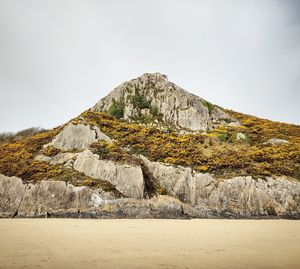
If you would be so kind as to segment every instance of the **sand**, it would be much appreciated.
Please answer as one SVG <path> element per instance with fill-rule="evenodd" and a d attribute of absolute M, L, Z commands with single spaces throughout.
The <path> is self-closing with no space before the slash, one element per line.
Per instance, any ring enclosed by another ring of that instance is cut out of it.
<path fill-rule="evenodd" d="M 300 268 L 300 221 L 282 220 L 102 220 L 68 219 L 0 219 L 0 268 L 107 268 L 198 268 L 240 268 L 273 268 Z"/>

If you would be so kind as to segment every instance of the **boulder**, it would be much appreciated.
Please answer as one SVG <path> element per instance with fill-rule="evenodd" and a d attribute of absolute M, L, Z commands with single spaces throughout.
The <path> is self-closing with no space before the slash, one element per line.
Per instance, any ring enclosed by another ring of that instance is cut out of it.
<path fill-rule="evenodd" d="M 273 139 L 270 139 L 266 142 L 264 144 L 279 145 L 285 144 L 288 143 L 288 140 L 276 138 L 271 138 Z"/>
<path fill-rule="evenodd" d="M 52 146 L 59 149 L 64 150 L 83 150 L 89 147 L 91 144 L 100 140 L 103 140 L 107 142 L 111 142 L 111 139 L 103 133 L 102 133 L 98 127 L 92 127 L 89 125 L 80 124 L 76 124 L 68 123 L 63 129 L 51 142 L 45 146 Z"/>

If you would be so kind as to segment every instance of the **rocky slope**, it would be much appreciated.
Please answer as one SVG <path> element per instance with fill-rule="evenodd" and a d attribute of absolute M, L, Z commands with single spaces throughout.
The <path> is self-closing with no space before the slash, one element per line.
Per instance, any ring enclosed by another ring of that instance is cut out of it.
<path fill-rule="evenodd" d="M 149 121 L 159 126 L 166 126 L 174 128 L 178 130 L 195 131 L 207 131 L 218 125 L 230 124 L 238 124 L 238 122 L 228 114 L 216 106 L 214 106 L 205 100 L 186 91 L 177 86 L 173 83 L 168 81 L 167 77 L 159 73 L 150 74 L 146 73 L 140 77 L 124 83 L 116 88 L 107 96 L 99 101 L 91 110 L 97 112 L 102 111 L 107 112 L 111 111 L 118 117 L 128 120 L 139 121 L 144 120 L 145 122 Z"/>
<path fill-rule="evenodd" d="M 0 217 L 67 217 L 118 218 L 213 218 L 217 217 L 236 218 L 254 218 L 264 217 L 300 218 L 300 126 L 277 123 L 222 109 L 204 100 L 185 91 L 167 80 L 166 76 L 156 73 L 147 74 L 123 84 L 115 89 L 92 108 L 64 125 L 49 131 L 44 131 L 11 143 L 0 144 Z"/>

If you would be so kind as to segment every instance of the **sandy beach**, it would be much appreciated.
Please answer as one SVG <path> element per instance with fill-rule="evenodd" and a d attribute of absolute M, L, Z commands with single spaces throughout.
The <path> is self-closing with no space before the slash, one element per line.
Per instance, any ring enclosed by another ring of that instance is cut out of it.
<path fill-rule="evenodd" d="M 75 219 L 0 219 L 0 269 L 15 268 L 152 268 L 271 268 L 300 268 L 300 222 L 288 220 L 97 220 Z"/>

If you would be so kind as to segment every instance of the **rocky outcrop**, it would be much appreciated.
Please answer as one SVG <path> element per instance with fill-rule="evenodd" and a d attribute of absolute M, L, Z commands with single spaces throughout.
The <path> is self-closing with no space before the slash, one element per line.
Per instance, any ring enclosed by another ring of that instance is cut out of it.
<path fill-rule="evenodd" d="M 186 218 L 189 216 L 184 213 L 183 204 L 176 199 L 166 196 L 159 196 L 149 200 L 137 199 L 130 198 L 116 199 L 112 195 L 105 193 L 98 189 L 94 190 L 87 187 L 76 187 L 61 181 L 42 181 L 34 185 L 23 183 L 21 179 L 16 177 L 7 177 L 0 174 L 0 217 L 15 217 L 19 218 L 28 217 L 32 218 L 39 217 L 53 217 L 94 218 Z"/>
<path fill-rule="evenodd" d="M 221 124 L 224 125 L 234 122 L 238 122 L 222 110 L 197 96 L 188 92 L 168 81 L 167 77 L 159 73 L 150 74 L 146 73 L 140 77 L 124 83 L 115 89 L 106 97 L 100 100 L 92 109 L 94 111 L 106 111 L 110 112 L 111 108 L 118 106 L 118 110 L 123 110 L 121 114 L 126 120 L 137 120 L 143 118 L 143 116 L 153 117 L 156 121 L 160 120 L 167 125 L 181 129 L 185 129 L 191 131 L 205 131 Z"/>
<path fill-rule="evenodd" d="M 58 149 L 65 150 L 83 150 L 87 148 L 93 143 L 100 140 L 104 140 L 108 142 L 112 142 L 110 138 L 100 131 L 100 130 L 97 126 L 91 127 L 90 125 L 78 124 L 74 124 L 70 123 L 65 126 L 61 132 L 53 139 L 51 143 L 50 143 L 45 146 L 52 146 Z"/>
<path fill-rule="evenodd" d="M 43 180 L 35 184 L 24 184 L 21 179 L 16 177 L 7 177 L 0 174 L 0 217 L 12 217 L 16 216 L 21 217 L 46 216 L 48 212 L 63 210 L 98 207 L 104 204 L 108 201 L 114 199 L 113 195 L 109 193 L 106 193 L 99 189 L 95 190 L 87 187 L 75 187 L 72 185 L 62 181 L 47 181 Z"/>
<path fill-rule="evenodd" d="M 250 176 L 244 177 L 237 177 L 229 179 L 215 179 L 212 175 L 199 173 L 194 173 L 190 168 L 178 167 L 155 162 L 151 162 L 145 158 L 141 157 L 148 169 L 161 187 L 165 190 L 166 194 L 177 198 L 181 201 L 190 205 L 202 211 L 209 209 L 218 215 L 230 217 L 279 216 L 300 216 L 300 183 L 296 181 L 283 178 L 274 178 L 270 177 L 263 179 L 255 179 Z"/>
<path fill-rule="evenodd" d="M 158 165 L 154 171 L 155 178 L 165 189 L 166 195 L 155 195 L 151 199 L 117 198 L 110 193 L 105 193 L 100 189 L 92 189 L 88 187 L 75 187 L 62 181 L 41 181 L 35 184 L 24 184 L 20 178 L 0 175 L 0 217 L 69 217 L 92 218 L 225 218 L 259 218 L 263 217 L 280 218 L 300 218 L 300 183 L 285 179 L 254 179 L 250 177 L 240 177 L 224 180 L 218 180 L 209 175 L 199 174 L 192 174 L 188 169 L 180 168 L 165 167 L 161 164 L 149 163 L 146 165 Z"/>
<path fill-rule="evenodd" d="M 21 179 L 16 177 L 8 177 L 1 175 L 0 176 L 0 217 L 14 217 L 17 213 L 20 205 L 24 196 L 26 189 L 26 188 Z"/>
<path fill-rule="evenodd" d="M 100 179 L 108 181 L 117 187 L 115 188 L 128 197 L 135 198 L 143 198 L 144 188 L 144 181 L 142 172 L 141 167 L 123 164 L 118 164 L 111 161 L 104 160 L 100 160 L 98 155 L 94 154 L 88 150 L 83 151 L 85 152 L 80 153 L 74 163 L 74 169 L 88 176 L 96 179 Z"/>
<path fill-rule="evenodd" d="M 61 165 L 65 165 L 66 167 L 70 167 L 70 166 L 74 161 L 76 157 L 77 157 L 79 153 L 66 152 L 64 153 L 59 153 L 56 155 L 52 157 L 46 156 L 41 154 L 36 156 L 35 159 L 37 161 L 45 162 L 50 164 L 53 165 L 59 164 Z"/>

